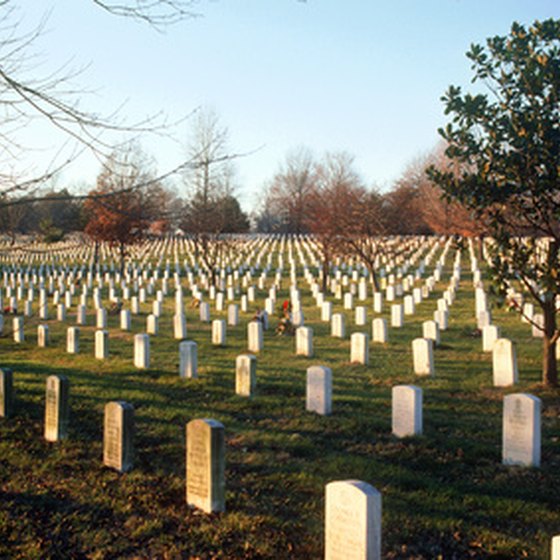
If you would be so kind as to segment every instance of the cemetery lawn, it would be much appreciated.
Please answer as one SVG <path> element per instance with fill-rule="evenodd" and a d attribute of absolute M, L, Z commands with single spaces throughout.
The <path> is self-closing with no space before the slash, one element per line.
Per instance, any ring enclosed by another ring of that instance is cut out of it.
<path fill-rule="evenodd" d="M 421 322 L 430 319 L 446 282 L 438 283 L 434 292 L 399 329 L 389 328 L 388 344 L 370 344 L 370 366 L 350 365 L 350 333 L 371 330 L 372 310 L 368 309 L 368 327 L 354 327 L 353 312 L 346 311 L 346 339 L 330 338 L 330 324 L 321 322 L 319 311 L 301 282 L 306 324 L 314 329 L 315 358 L 295 357 L 295 339 L 274 335 L 275 317 L 265 335 L 263 352 L 257 356 L 257 395 L 249 400 L 235 395 L 235 357 L 247 350 L 246 326 L 253 313 L 240 313 L 240 325 L 227 328 L 227 346 L 215 349 L 210 343 L 210 325 L 199 322 L 196 310 L 187 309 L 188 338 L 198 343 L 199 379 L 178 378 L 178 342 L 172 338 L 173 295 L 167 296 L 158 336 L 151 336 L 151 369 L 138 371 L 133 365 L 133 333 L 144 332 L 148 303 L 132 321 L 132 332 L 120 332 L 117 317 L 109 316 L 109 360 L 93 358 L 93 326 L 81 327 L 80 354 L 66 354 L 66 327 L 75 324 L 75 308 L 69 311 L 67 324 L 48 320 L 51 337 L 49 348 L 36 347 L 37 313 L 25 320 L 26 342 L 14 344 L 8 317 L 0 343 L 1 366 L 13 369 L 17 404 L 13 418 L 0 418 L 0 558 L 42 559 L 184 558 L 203 559 L 320 559 L 324 552 L 324 485 L 335 480 L 356 479 L 368 482 L 381 492 L 383 503 L 382 547 L 384 559 L 548 558 L 551 537 L 560 533 L 560 392 L 540 386 L 540 343 L 516 315 L 494 308 L 493 314 L 504 335 L 516 341 L 520 382 L 515 388 L 493 388 L 491 354 L 484 354 L 474 321 L 474 299 L 470 275 L 465 272 L 440 347 L 435 350 L 435 378 L 417 377 L 412 372 L 411 340 L 421 335 Z M 226 513 L 206 515 L 185 504 L 185 424 L 194 418 L 212 418 L 224 423 L 226 436 Z M 502 402 L 504 395 L 516 392 L 530 393 L 542 399 L 542 467 L 538 469 L 505 467 L 501 463 Z M 103 410 L 107 401 L 124 400 L 135 406 L 135 468 L 122 475 L 102 465 Z M 398 384 L 416 384 L 424 390 L 424 436 L 400 440 L 391 435 L 391 387 Z M 45 380 L 51 374 L 64 374 L 70 379 L 71 416 L 68 440 L 49 444 L 43 438 Z M 305 411 L 306 368 L 311 365 L 327 365 L 333 371 L 333 412 L 326 417 Z M 289 297 L 285 280 L 279 301 Z M 226 318 L 212 307 L 212 318 Z M 389 317 L 390 309 L 386 303 L 382 316 Z"/>

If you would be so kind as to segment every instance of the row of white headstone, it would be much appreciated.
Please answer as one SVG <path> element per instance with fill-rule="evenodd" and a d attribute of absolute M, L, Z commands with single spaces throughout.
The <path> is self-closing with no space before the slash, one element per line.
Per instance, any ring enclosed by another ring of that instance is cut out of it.
<path fill-rule="evenodd" d="M 504 464 L 539 467 L 541 456 L 541 400 L 530 394 L 517 393 L 504 396 L 502 443 L 502 460 Z M 413 385 L 399 385 L 392 388 L 392 433 L 398 437 L 421 436 L 423 429 L 423 402 L 422 389 Z M 67 438 L 69 405 L 69 380 L 63 375 L 52 375 L 47 378 L 45 416 L 45 437 L 49 442 Z M 332 370 L 325 366 L 312 366 L 307 369 L 306 396 L 306 410 L 328 416 L 332 411 Z M 244 353 L 236 358 L 236 394 L 249 398 L 255 394 L 256 382 L 256 356 Z M 9 417 L 13 415 L 14 402 L 13 395 L 13 372 L 3 367 L 0 371 L 0 417 Z"/>

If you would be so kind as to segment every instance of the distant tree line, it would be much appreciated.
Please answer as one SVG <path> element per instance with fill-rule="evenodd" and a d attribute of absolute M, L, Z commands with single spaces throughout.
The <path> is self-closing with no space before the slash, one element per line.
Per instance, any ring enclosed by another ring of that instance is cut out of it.
<path fill-rule="evenodd" d="M 314 233 L 325 227 L 324 221 L 332 225 L 344 215 L 352 214 L 351 197 L 358 194 L 361 200 L 356 211 L 357 217 L 369 222 L 367 229 L 371 235 L 445 234 L 478 235 L 482 232 L 480 224 L 466 208 L 458 203 L 445 200 L 443 193 L 427 176 L 426 169 L 433 165 L 447 171 L 454 166 L 444 155 L 444 146 L 438 146 L 433 152 L 412 162 L 386 193 L 374 186 L 368 187 L 355 169 L 352 157 L 346 153 L 329 153 L 317 159 L 306 148 L 300 148 L 288 154 L 276 173 L 266 186 L 262 204 L 255 216 L 255 227 L 258 232 L 299 234 Z M 333 215 L 324 220 L 326 209 L 321 207 L 322 196 L 328 191 L 325 184 L 343 180 L 346 185 L 345 190 L 339 190 L 337 199 L 333 203 Z M 334 166 L 338 166 L 338 179 L 332 176 Z M 355 215 L 348 221 L 355 222 Z"/>

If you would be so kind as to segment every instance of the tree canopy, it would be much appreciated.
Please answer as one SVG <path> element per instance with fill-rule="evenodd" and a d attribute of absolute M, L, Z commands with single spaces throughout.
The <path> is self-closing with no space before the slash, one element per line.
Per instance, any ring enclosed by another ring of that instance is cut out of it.
<path fill-rule="evenodd" d="M 517 282 L 521 282 L 542 308 L 545 318 L 544 334 L 543 379 L 546 384 L 556 384 L 557 378 L 554 346 L 557 340 L 555 294 L 560 293 L 560 268 L 558 264 L 558 250 L 560 246 L 560 109 L 558 97 L 560 89 L 560 20 L 549 19 L 527 27 L 515 22 L 508 36 L 497 36 L 488 39 L 485 46 L 473 45 L 467 54 L 474 72 L 473 82 L 484 82 L 490 93 L 464 93 L 460 87 L 451 86 L 443 98 L 446 113 L 452 120 L 439 132 L 448 143 L 446 154 L 450 160 L 461 164 L 461 173 L 431 167 L 429 174 L 450 199 L 457 200 L 476 212 L 479 218 L 486 220 L 490 232 L 495 238 L 494 270 L 499 289 L 504 294 Z M 542 242 L 534 242 L 534 236 L 543 238 Z"/>

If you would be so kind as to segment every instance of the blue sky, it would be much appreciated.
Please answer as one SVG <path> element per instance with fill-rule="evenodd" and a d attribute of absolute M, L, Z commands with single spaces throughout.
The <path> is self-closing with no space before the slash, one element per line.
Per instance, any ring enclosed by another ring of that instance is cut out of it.
<path fill-rule="evenodd" d="M 89 66 L 79 78 L 79 84 L 96 92 L 82 98 L 81 107 L 107 114 L 124 104 L 122 114 L 131 122 L 162 110 L 173 120 L 200 106 L 211 107 L 229 129 L 232 152 L 247 152 L 260 148 L 255 154 L 237 161 L 238 196 L 247 211 L 259 203 L 263 184 L 271 178 L 289 150 L 305 145 L 319 156 L 328 150 L 350 152 L 366 184 L 388 189 L 410 161 L 432 149 L 438 141 L 437 128 L 445 122 L 440 98 L 450 84 L 468 86 L 472 75 L 465 53 L 472 42 L 483 42 L 486 37 L 507 34 L 513 21 L 529 24 L 537 19 L 560 16 L 560 3 L 556 0 L 306 0 L 228 0 L 200 1 L 197 8 L 203 17 L 181 23 L 160 34 L 141 24 L 107 15 L 88 0 L 16 0 L 26 25 L 36 22 L 46 10 L 50 10 L 46 33 L 33 48 L 42 55 L 44 69 L 54 68 L 69 60 L 75 66 Z M 147 137 L 142 140 L 143 149 L 155 157 L 162 172 L 182 160 L 189 132 L 188 121 L 176 129 L 177 143 Z M 100 164 L 86 156 L 65 172 L 60 182 L 94 183 Z M 37 158 L 46 157 L 56 146 L 55 137 L 43 128 L 28 131 L 44 150 Z"/>

